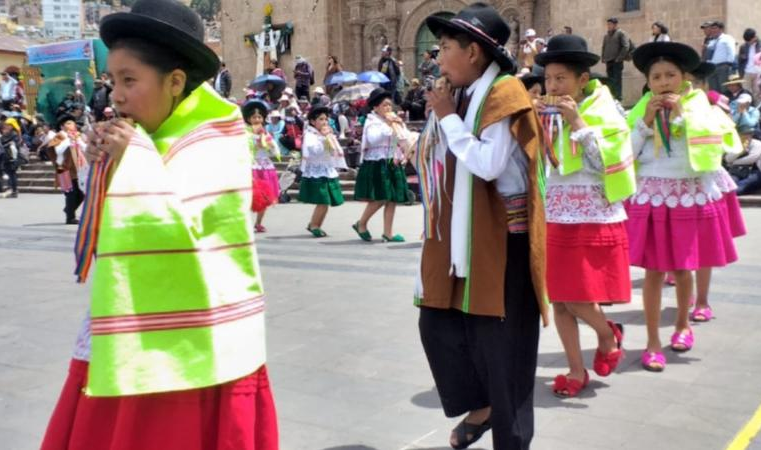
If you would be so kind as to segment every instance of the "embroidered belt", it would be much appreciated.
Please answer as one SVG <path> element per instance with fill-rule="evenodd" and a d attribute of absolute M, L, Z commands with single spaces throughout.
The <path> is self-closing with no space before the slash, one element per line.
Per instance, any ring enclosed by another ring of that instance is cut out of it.
<path fill-rule="evenodd" d="M 528 229 L 528 211 L 527 207 L 528 203 L 528 194 L 518 194 L 520 195 L 507 196 L 503 198 L 507 211 L 508 232 L 514 234 L 527 233 Z"/>

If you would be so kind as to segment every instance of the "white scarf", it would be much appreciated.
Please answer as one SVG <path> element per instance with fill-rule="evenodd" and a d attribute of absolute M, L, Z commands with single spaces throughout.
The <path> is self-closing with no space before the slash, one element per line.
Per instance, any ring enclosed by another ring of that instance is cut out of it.
<path fill-rule="evenodd" d="M 451 226 L 451 273 L 460 278 L 466 278 L 469 273 L 469 252 L 471 229 L 472 201 L 471 180 L 472 174 L 462 162 L 457 160 L 456 164 Z M 465 126 L 472 132 L 478 111 L 494 80 L 499 75 L 500 69 L 496 63 L 492 63 L 480 78 L 475 82 L 475 86 L 464 121 Z M 442 152 L 441 143 L 437 152 L 445 156 L 447 143 L 443 138 L 441 142 L 444 147 Z M 444 135 L 443 130 L 440 135 Z"/>

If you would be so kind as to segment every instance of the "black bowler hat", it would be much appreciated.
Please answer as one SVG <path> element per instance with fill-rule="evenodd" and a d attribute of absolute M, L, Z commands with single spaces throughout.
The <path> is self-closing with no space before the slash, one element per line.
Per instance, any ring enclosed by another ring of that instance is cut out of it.
<path fill-rule="evenodd" d="M 698 67 L 690 72 L 694 77 L 698 79 L 703 80 L 707 79 L 711 74 L 713 74 L 716 68 L 715 64 L 707 62 L 703 62 L 698 65 Z"/>
<path fill-rule="evenodd" d="M 258 110 L 265 119 L 267 116 L 269 111 L 269 107 L 264 100 L 258 98 L 254 98 L 245 102 L 241 107 L 242 114 L 246 123 L 248 123 L 249 118 Z"/>
<path fill-rule="evenodd" d="M 538 83 L 543 85 L 545 80 L 544 72 L 544 68 L 536 64 L 534 64 L 530 73 L 528 73 L 520 78 L 527 90 L 529 89 L 534 85 Z"/>
<path fill-rule="evenodd" d="M 382 88 L 375 88 L 370 94 L 368 98 L 367 104 L 370 109 L 373 109 L 382 103 L 386 99 L 392 99 L 392 94 L 388 91 Z"/>
<path fill-rule="evenodd" d="M 100 25 L 100 36 L 104 43 L 109 47 L 120 38 L 139 38 L 154 42 L 158 45 L 168 47 L 185 57 L 195 67 L 200 69 L 199 73 L 206 79 L 213 77 L 218 71 L 220 62 L 218 56 L 208 47 L 204 43 L 204 24 L 199 15 L 182 3 L 176 0 L 138 0 L 133 6 L 130 12 L 109 14 L 102 19 Z"/>
<path fill-rule="evenodd" d="M 326 106 L 316 106 L 311 109 L 310 110 L 307 117 L 308 121 L 312 121 L 316 119 L 321 115 L 324 114 L 327 116 L 331 115 L 330 114 L 330 108 Z"/>
<path fill-rule="evenodd" d="M 691 46 L 676 42 L 652 42 L 641 45 L 637 48 L 632 55 L 632 59 L 635 66 L 640 72 L 645 73 L 648 65 L 653 59 L 660 57 L 666 57 L 676 62 L 683 72 L 691 72 L 700 66 L 700 56 Z"/>
<path fill-rule="evenodd" d="M 481 46 L 495 61 L 503 71 L 514 73 L 517 66 L 504 47 L 510 36 L 510 28 L 495 9 L 491 6 L 479 2 L 466 7 L 450 20 L 436 15 L 429 16 L 426 20 L 426 24 L 434 35 L 438 37 L 445 32 L 453 35 L 466 34 Z"/>
<path fill-rule="evenodd" d="M 580 64 L 587 67 L 591 67 L 599 62 L 600 57 L 593 53 L 589 52 L 586 40 L 578 35 L 561 34 L 553 37 L 549 40 L 545 52 L 538 54 L 535 58 L 535 63 L 543 67 L 551 63 L 574 64 Z"/>

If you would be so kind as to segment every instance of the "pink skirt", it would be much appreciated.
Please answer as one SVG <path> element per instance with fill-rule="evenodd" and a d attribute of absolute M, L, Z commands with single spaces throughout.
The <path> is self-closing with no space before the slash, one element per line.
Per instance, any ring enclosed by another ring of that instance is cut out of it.
<path fill-rule="evenodd" d="M 81 392 L 86 383 L 88 362 L 72 359 L 69 374 L 41 445 L 42 450 L 278 450 L 278 432 L 275 408 L 265 367 L 244 378 L 221 385 L 207 388 L 167 393 L 117 397 L 87 397 Z"/>
<path fill-rule="evenodd" d="M 629 251 L 626 230 L 623 223 L 603 224 L 565 224 L 547 223 L 547 284 L 550 301 L 554 303 L 566 302 L 573 303 L 628 303 L 631 298 L 631 286 L 629 266 Z"/>
<path fill-rule="evenodd" d="M 720 200 L 701 205 L 668 207 L 665 203 L 657 207 L 648 202 L 643 204 L 627 201 L 626 207 L 629 218 L 627 225 L 630 247 L 630 259 L 632 265 L 655 271 L 694 270 L 709 267 L 722 267 L 737 260 L 737 253 L 732 239 L 745 233 L 744 223 L 735 192 L 725 194 Z"/>
<path fill-rule="evenodd" d="M 275 169 L 252 169 L 253 191 L 251 210 L 255 212 L 262 212 L 270 206 L 278 203 L 280 193 L 278 176 Z"/>

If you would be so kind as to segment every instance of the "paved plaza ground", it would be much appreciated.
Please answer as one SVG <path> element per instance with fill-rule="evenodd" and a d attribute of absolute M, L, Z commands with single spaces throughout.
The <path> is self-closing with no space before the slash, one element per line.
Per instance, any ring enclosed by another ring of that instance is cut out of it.
<path fill-rule="evenodd" d="M 449 432 L 456 421 L 444 418 L 418 338 L 416 309 L 412 305 L 412 287 L 420 250 L 420 207 L 400 207 L 396 228 L 410 240 L 405 244 L 362 243 L 349 227 L 359 216 L 362 204 L 349 203 L 329 213 L 324 229 L 332 236 L 321 240 L 311 239 L 304 230 L 311 208 L 298 204 L 281 205 L 267 214 L 268 233 L 256 237 L 268 298 L 268 362 L 278 410 L 282 450 L 365 450 L 446 449 Z M 596 378 L 579 399 L 559 400 L 548 389 L 553 377 L 567 368 L 554 325 L 542 331 L 535 400 L 536 434 L 533 449 L 724 449 L 749 420 L 761 403 L 761 326 L 761 209 L 745 209 L 749 235 L 738 240 L 740 262 L 715 272 L 711 300 L 718 319 L 695 327 L 697 347 L 682 356 L 666 351 L 669 362 L 665 373 L 645 373 L 638 364 L 646 340 L 641 305 L 642 271 L 633 270 L 634 294 L 632 305 L 606 309 L 612 319 L 625 323 L 627 359 L 617 373 L 605 379 Z M 37 448 L 64 379 L 73 344 L 87 301 L 87 288 L 74 284 L 72 244 L 76 227 L 62 225 L 62 195 L 24 195 L 17 200 L 0 200 L 0 450 L 28 450 Z M 662 340 L 667 343 L 675 311 L 674 288 L 665 288 Z M 585 358 L 590 366 L 596 342 L 590 328 L 581 326 Z M 490 434 L 472 448 L 491 449 Z M 380 216 L 371 223 L 371 231 L 380 238 Z M 761 450 L 758 437 L 750 446 Z"/>

